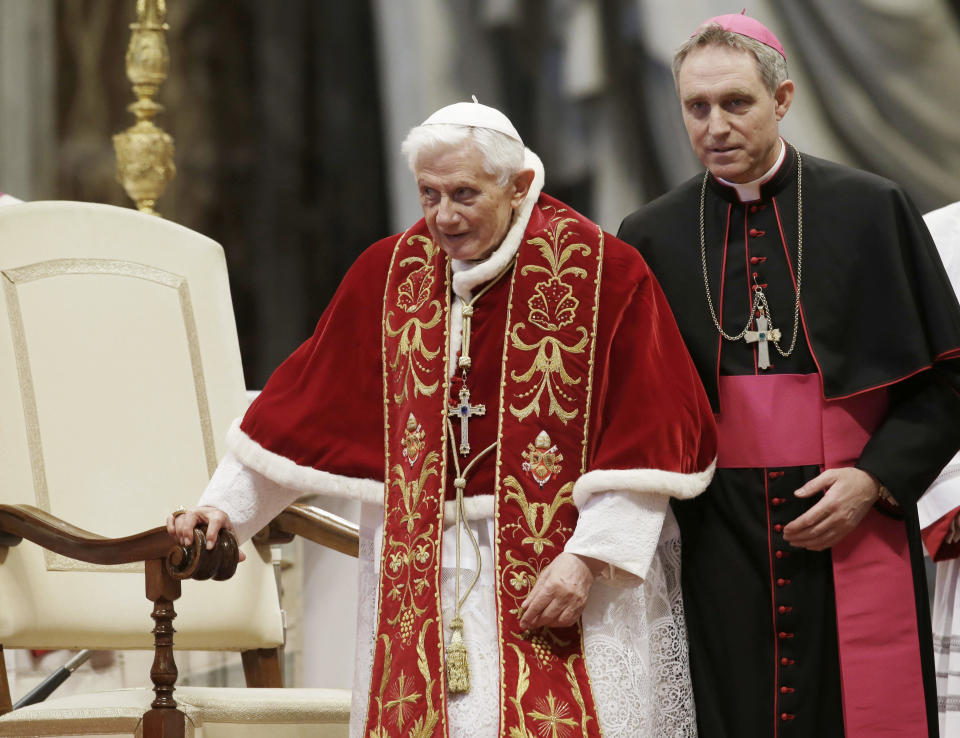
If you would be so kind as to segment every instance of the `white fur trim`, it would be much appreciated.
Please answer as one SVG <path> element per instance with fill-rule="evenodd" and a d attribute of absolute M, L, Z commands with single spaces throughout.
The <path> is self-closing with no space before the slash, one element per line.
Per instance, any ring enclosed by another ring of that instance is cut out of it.
<path fill-rule="evenodd" d="M 452 280 L 453 292 L 466 300 L 470 300 L 470 293 L 473 288 L 490 280 L 506 267 L 517 253 L 534 207 L 540 195 L 544 182 L 544 169 L 541 161 L 537 155 L 529 149 L 525 149 L 524 168 L 533 169 L 535 176 L 514 221 L 500 245 L 488 259 L 461 271 L 455 271 Z"/>
<path fill-rule="evenodd" d="M 614 491 L 639 492 L 655 493 L 679 499 L 690 499 L 704 491 L 712 478 L 715 470 L 716 460 L 708 468 L 701 472 L 687 474 L 654 469 L 608 470 L 595 470 L 587 473 L 580 477 L 575 484 L 573 492 L 573 501 L 579 510 L 593 494 Z"/>
<path fill-rule="evenodd" d="M 264 448 L 242 431 L 239 418 L 233 422 L 227 436 L 227 446 L 242 463 L 275 483 L 305 494 L 323 494 L 374 503 L 382 505 L 384 496 L 384 482 L 375 480 L 347 477 L 300 465 L 289 459 Z"/>

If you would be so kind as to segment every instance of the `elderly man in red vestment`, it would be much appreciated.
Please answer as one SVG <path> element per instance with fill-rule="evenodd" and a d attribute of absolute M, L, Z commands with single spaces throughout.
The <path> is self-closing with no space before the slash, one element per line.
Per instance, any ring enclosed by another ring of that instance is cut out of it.
<path fill-rule="evenodd" d="M 910 738 L 937 734 L 929 618 L 915 502 L 960 444 L 960 310 L 919 212 L 894 182 L 799 153 L 779 136 L 778 126 L 795 96 L 783 47 L 771 31 L 745 14 L 714 17 L 701 26 L 675 56 L 674 71 L 688 138 L 707 170 L 625 219 L 618 235 L 637 246 L 663 286 L 719 419 L 718 471 L 705 495 L 673 505 L 683 536 L 683 589 L 700 734 L 704 738 L 803 736 L 810 738 Z"/>
<path fill-rule="evenodd" d="M 375 243 L 355 262 L 310 339 L 280 366 L 244 418 L 230 431 L 230 450 L 196 509 L 167 521 L 172 534 L 187 538 L 196 522 L 207 520 L 209 538 L 225 525 L 245 539 L 300 493 L 319 492 L 356 497 L 363 502 L 357 659 L 352 736 L 592 736 L 693 735 L 695 731 L 678 576 L 679 542 L 668 499 L 694 497 L 709 483 L 715 454 L 715 426 L 705 395 L 661 291 L 637 252 L 542 191 L 543 167 L 504 115 L 478 103 L 459 103 L 439 110 L 411 132 L 403 146 L 417 180 L 424 218 L 408 230 Z"/>

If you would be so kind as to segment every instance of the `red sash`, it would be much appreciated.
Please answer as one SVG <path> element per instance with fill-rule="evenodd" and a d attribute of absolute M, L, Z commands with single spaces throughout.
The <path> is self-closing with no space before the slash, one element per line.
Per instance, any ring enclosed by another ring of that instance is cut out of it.
<path fill-rule="evenodd" d="M 498 442 L 496 451 L 497 591 L 500 652 L 500 732 L 503 737 L 544 735 L 561 728 L 564 735 L 598 738 L 601 734 L 584 659 L 581 626 L 525 632 L 518 627 L 518 608 L 543 568 L 561 551 L 576 525 L 577 513 L 572 497 L 573 484 L 585 470 L 602 248 L 602 230 L 543 195 L 522 241 L 512 279 L 502 366 Z M 444 649 L 439 580 L 444 491 L 449 449 L 446 420 L 450 390 L 446 372 L 450 297 L 448 258 L 430 238 L 423 221 L 398 241 L 388 274 L 383 313 L 383 347 L 386 479 L 384 531 L 376 641 L 365 737 L 409 736 L 439 738 L 446 736 Z"/>
<path fill-rule="evenodd" d="M 845 731 L 847 738 L 922 738 L 928 735 L 910 557 L 903 524 L 871 509 L 859 526 L 832 549 Z M 852 466 L 886 412 L 886 394 L 882 389 L 840 400 L 824 401 L 819 375 L 773 375 L 721 376 L 719 382 L 720 398 L 718 468 L 772 467 L 818 465 L 823 469 Z"/>

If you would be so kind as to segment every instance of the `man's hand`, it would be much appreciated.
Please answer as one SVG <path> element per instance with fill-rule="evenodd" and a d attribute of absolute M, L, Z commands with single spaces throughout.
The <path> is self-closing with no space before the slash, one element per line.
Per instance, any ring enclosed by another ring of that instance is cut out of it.
<path fill-rule="evenodd" d="M 856 527 L 879 497 L 880 482 L 869 473 L 853 467 L 826 470 L 794 492 L 797 497 L 809 497 L 822 491 L 824 496 L 816 504 L 785 527 L 783 533 L 786 540 L 793 546 L 813 550 L 824 550 L 836 544 Z"/>
<path fill-rule="evenodd" d="M 168 515 L 166 525 L 168 533 L 179 543 L 185 546 L 190 546 L 193 542 L 193 531 L 197 524 L 204 522 L 208 525 L 205 536 L 207 550 L 212 549 L 216 543 L 219 532 L 223 529 L 232 530 L 232 525 L 226 513 L 216 507 L 204 506 L 189 510 L 185 513 L 176 516 Z M 239 550 L 239 561 L 245 560 L 246 556 L 242 550 Z"/>
<path fill-rule="evenodd" d="M 586 604 L 590 588 L 597 574 L 606 564 L 600 561 L 584 558 L 572 553 L 561 552 L 541 573 L 533 589 L 521 604 L 523 613 L 519 625 L 527 631 L 542 627 L 565 627 L 574 624 L 580 616 Z"/>

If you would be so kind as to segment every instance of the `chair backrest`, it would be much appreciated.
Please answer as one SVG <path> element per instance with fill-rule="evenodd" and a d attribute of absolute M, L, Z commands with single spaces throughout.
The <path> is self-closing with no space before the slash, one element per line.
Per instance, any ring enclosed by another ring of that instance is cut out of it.
<path fill-rule="evenodd" d="M 109 537 L 124 536 L 161 525 L 171 509 L 196 502 L 223 451 L 223 440 L 231 420 L 245 410 L 246 398 L 224 255 L 218 243 L 174 223 L 123 208 L 72 202 L 39 202 L 0 208 L 0 488 L 0 504 L 32 504 L 76 526 Z M 6 647 L 152 648 L 150 608 L 137 567 L 100 567 L 65 559 L 25 541 L 0 553 L 0 644 Z M 176 607 L 176 648 L 241 650 L 274 647 L 282 643 L 282 622 L 270 553 L 246 544 L 247 560 L 229 582 L 185 582 Z"/>

